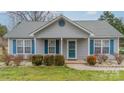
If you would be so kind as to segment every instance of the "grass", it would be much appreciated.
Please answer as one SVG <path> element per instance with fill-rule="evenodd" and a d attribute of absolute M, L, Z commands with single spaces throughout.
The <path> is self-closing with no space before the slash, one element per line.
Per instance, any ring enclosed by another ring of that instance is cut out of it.
<path fill-rule="evenodd" d="M 53 81 L 58 80 L 62 80 L 66 81 L 75 80 L 77 81 L 86 80 L 84 81 L 89 80 L 124 80 L 124 71 L 114 72 L 116 71 L 80 71 L 72 69 L 65 67 L 58 67 L 53 66 L 49 67 L 12 67 L 0 68 L 0 80 L 55 80 Z"/>

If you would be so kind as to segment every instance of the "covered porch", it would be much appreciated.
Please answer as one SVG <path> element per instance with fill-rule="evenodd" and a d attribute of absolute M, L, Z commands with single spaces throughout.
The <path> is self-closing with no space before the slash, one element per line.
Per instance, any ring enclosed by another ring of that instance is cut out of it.
<path fill-rule="evenodd" d="M 35 39 L 36 45 L 35 47 L 36 51 L 35 49 L 36 53 L 34 54 L 42 54 L 44 55 L 49 54 L 56 55 L 54 54 L 59 54 L 64 55 L 65 59 L 70 60 L 82 60 L 84 57 L 85 59 L 88 54 L 89 56 L 89 38 L 37 38 Z"/>

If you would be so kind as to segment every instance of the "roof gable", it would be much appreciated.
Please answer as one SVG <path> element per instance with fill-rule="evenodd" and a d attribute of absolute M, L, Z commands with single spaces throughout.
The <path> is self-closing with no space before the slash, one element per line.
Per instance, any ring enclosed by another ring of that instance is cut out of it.
<path fill-rule="evenodd" d="M 72 21 L 66 17 L 61 15 L 62 16 L 59 16 L 49 22 L 35 30 L 34 32 L 30 33 L 30 36 L 32 36 L 36 33 L 45 28 L 57 21 L 61 19 L 63 19 L 67 21 L 73 25 L 81 29 L 92 36 L 94 35 L 92 32 L 82 26 L 78 24 L 73 21 Z"/>
<path fill-rule="evenodd" d="M 53 23 L 47 27 L 41 30 L 34 34 L 34 37 L 39 38 L 61 38 L 59 37 L 68 38 L 88 38 L 90 34 L 81 29 L 76 26 L 74 26 L 74 25 L 69 23 L 68 21 L 64 20 L 63 20 L 65 24 L 64 26 L 60 26 L 59 22 L 61 21 L 57 21 Z"/>

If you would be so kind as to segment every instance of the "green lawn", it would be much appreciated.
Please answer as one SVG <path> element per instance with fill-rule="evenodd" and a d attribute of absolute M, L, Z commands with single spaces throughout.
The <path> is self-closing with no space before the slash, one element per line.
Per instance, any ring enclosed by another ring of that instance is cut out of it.
<path fill-rule="evenodd" d="M 51 67 L 14 67 L 0 68 L 0 80 L 79 80 L 77 81 L 82 80 L 124 80 L 124 71 L 115 72 L 111 71 L 80 71 L 71 69 L 64 67 L 57 67 L 53 66 Z"/>

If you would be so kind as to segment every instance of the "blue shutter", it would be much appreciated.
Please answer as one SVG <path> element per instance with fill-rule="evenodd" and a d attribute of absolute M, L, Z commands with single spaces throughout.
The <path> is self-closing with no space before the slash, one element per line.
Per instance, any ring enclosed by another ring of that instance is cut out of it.
<path fill-rule="evenodd" d="M 114 54 L 114 40 L 110 40 L 110 54 Z"/>
<path fill-rule="evenodd" d="M 32 41 L 32 54 L 36 53 L 35 52 L 35 44 L 33 39 Z"/>
<path fill-rule="evenodd" d="M 13 40 L 13 54 L 16 54 L 16 40 Z"/>
<path fill-rule="evenodd" d="M 91 55 L 94 54 L 94 40 L 90 40 L 90 53 Z"/>
<path fill-rule="evenodd" d="M 59 40 L 56 40 L 56 54 L 59 54 Z"/>
<path fill-rule="evenodd" d="M 45 44 L 44 49 L 45 54 L 48 54 L 48 40 L 45 40 L 45 43 L 44 46 Z"/>

